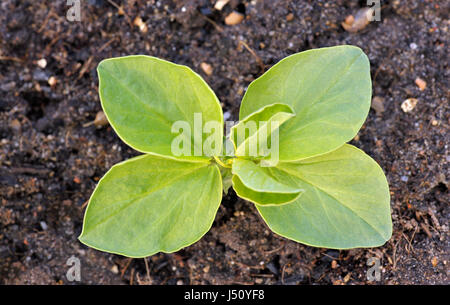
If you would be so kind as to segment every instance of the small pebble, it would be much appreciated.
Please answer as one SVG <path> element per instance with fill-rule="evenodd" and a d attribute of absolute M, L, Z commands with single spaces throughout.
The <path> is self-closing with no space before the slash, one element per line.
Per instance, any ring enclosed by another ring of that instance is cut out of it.
<path fill-rule="evenodd" d="M 416 43 L 410 43 L 410 45 L 409 45 L 412 50 L 416 50 L 418 47 Z"/>
<path fill-rule="evenodd" d="M 371 8 L 362 8 L 354 15 L 356 16 L 351 15 L 347 16 L 344 21 L 344 22 L 341 23 L 342 27 L 348 32 L 355 33 L 365 28 L 370 22 L 372 18 L 373 13 L 373 9 Z"/>
<path fill-rule="evenodd" d="M 139 28 L 142 33 L 146 33 L 148 31 L 148 27 L 147 26 L 139 16 L 135 18 L 133 24 L 138 27 L 139 27 Z"/>
<path fill-rule="evenodd" d="M 408 176 L 401 176 L 400 179 L 401 181 L 406 182 L 409 180 Z"/>
<path fill-rule="evenodd" d="M 115 274 L 118 274 L 119 272 L 118 266 L 114 264 L 111 268 L 111 272 Z"/>
<path fill-rule="evenodd" d="M 97 127 L 102 127 L 108 125 L 108 121 L 106 116 L 104 112 L 103 111 L 99 111 L 96 115 L 94 122 L 94 125 Z"/>
<path fill-rule="evenodd" d="M 415 80 L 415 84 L 419 87 L 420 91 L 421 91 L 425 90 L 427 86 L 427 82 L 422 79 L 418 77 Z"/>
<path fill-rule="evenodd" d="M 48 79 L 48 84 L 52 87 L 54 87 L 56 85 L 57 81 L 56 77 L 52 76 Z"/>
<path fill-rule="evenodd" d="M 214 7 L 216 10 L 221 11 L 223 8 L 230 0 L 219 0 L 215 3 Z"/>
<path fill-rule="evenodd" d="M 201 69 L 209 76 L 212 75 L 213 71 L 213 69 L 211 65 L 205 62 L 202 62 L 200 65 Z"/>
<path fill-rule="evenodd" d="M 289 13 L 286 17 L 286 21 L 290 22 L 291 21 L 294 19 L 294 14 L 293 13 Z"/>
<path fill-rule="evenodd" d="M 230 112 L 226 111 L 228 112 L 225 112 L 223 116 L 224 116 L 224 121 L 227 121 L 231 116 Z"/>
<path fill-rule="evenodd" d="M 263 279 L 259 278 L 256 278 L 255 281 L 256 284 L 262 284 L 263 283 Z"/>
<path fill-rule="evenodd" d="M 47 226 L 46 222 L 42 221 L 40 221 L 40 225 L 43 231 L 46 231 L 48 228 L 48 224 Z"/>
<path fill-rule="evenodd" d="M 43 69 L 47 66 L 47 62 L 46 59 L 43 58 L 39 60 L 36 63 L 39 67 Z"/>
<path fill-rule="evenodd" d="M 381 115 L 385 110 L 384 105 L 384 100 L 382 97 L 378 96 L 374 96 L 372 100 L 371 107 L 373 109 L 374 109 L 377 115 Z"/>
<path fill-rule="evenodd" d="M 415 98 L 409 98 L 404 101 L 403 101 L 401 105 L 401 109 L 405 112 L 409 112 L 413 110 L 416 106 L 418 102 L 419 101 Z"/>
<path fill-rule="evenodd" d="M 233 10 L 225 19 L 225 24 L 230 25 L 236 25 L 240 23 L 244 20 L 244 15 L 238 12 L 234 11 Z"/>
<path fill-rule="evenodd" d="M 431 260 L 432 266 L 435 267 L 438 265 L 438 261 L 437 257 L 433 257 Z"/>

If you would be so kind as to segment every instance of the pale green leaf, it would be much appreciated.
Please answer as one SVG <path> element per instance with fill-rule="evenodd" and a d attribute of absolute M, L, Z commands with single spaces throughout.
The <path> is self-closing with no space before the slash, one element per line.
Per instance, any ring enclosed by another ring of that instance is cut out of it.
<path fill-rule="evenodd" d="M 205 154 L 202 143 L 208 135 L 202 134 L 208 122 L 216 122 L 220 130 L 216 133 L 218 153 L 222 150 L 223 125 L 223 117 L 221 107 L 216 96 L 203 79 L 189 68 L 153 57 L 138 55 L 108 59 L 101 62 L 98 67 L 99 81 L 99 93 L 103 109 L 111 125 L 123 141 L 138 151 L 160 155 L 174 157 L 174 153 L 171 146 L 174 139 L 179 135 L 186 143 L 190 156 L 184 159 L 202 159 Z M 172 131 L 173 124 L 178 121 L 186 122 L 190 128 L 190 134 L 184 133 L 179 130 Z M 201 114 L 201 123 L 194 127 L 194 113 Z M 194 136 L 194 132 L 199 132 L 198 136 Z"/>
<path fill-rule="evenodd" d="M 221 201 L 222 193 L 222 186 L 220 172 L 216 165 L 202 162 L 192 162 L 178 161 L 151 155 L 143 155 L 113 166 L 99 182 L 89 202 L 85 215 L 82 234 L 79 238 L 81 242 L 96 249 L 132 257 L 144 257 L 159 252 L 174 252 L 195 242 L 199 239 L 210 229 Z"/>
<path fill-rule="evenodd" d="M 246 187 L 258 192 L 279 193 L 298 193 L 302 191 L 302 189 L 298 187 L 293 183 L 288 184 L 289 178 L 282 173 L 277 175 L 272 167 L 262 167 L 256 164 L 254 161 L 237 158 L 233 160 L 232 169 L 232 173 L 238 176 L 242 182 Z"/>
<path fill-rule="evenodd" d="M 251 189 L 244 185 L 240 178 L 236 175 L 233 175 L 232 180 L 233 188 L 238 196 L 249 201 L 254 203 L 258 206 L 278 206 L 288 204 L 298 198 L 302 194 L 301 192 L 291 193 L 262 192 L 256 191 Z"/>
<path fill-rule="evenodd" d="M 236 125 L 231 128 L 230 138 L 234 144 L 236 156 L 253 156 L 251 157 L 263 156 L 267 153 L 264 148 L 264 146 L 269 144 L 272 133 L 288 120 L 296 115 L 290 106 L 285 104 L 275 103 L 270 105 L 265 106 L 244 118 Z M 276 140 L 278 141 L 278 136 Z"/>
<path fill-rule="evenodd" d="M 258 210 L 272 231 L 282 236 L 304 244 L 320 247 L 343 249 L 362 247 L 373 247 L 383 245 L 392 235 L 392 225 L 390 213 L 390 195 L 387 181 L 382 170 L 376 162 L 362 151 L 347 144 L 330 153 L 296 162 L 280 162 L 276 169 L 282 171 L 296 182 L 304 191 L 298 199 L 291 203 L 277 207 L 264 207 L 257 205 Z"/>
<path fill-rule="evenodd" d="M 259 78 L 250 84 L 241 104 L 240 113 L 240 119 L 244 118 L 265 106 L 277 103 L 282 103 L 290 105 L 297 115 L 281 126 L 279 131 L 280 139 L 280 160 L 289 161 L 298 160 L 326 153 L 336 149 L 353 138 L 361 127 L 370 109 L 371 93 L 371 85 L 369 61 L 366 55 L 359 48 L 352 46 L 339 46 L 310 50 L 292 55 L 283 59 Z"/>

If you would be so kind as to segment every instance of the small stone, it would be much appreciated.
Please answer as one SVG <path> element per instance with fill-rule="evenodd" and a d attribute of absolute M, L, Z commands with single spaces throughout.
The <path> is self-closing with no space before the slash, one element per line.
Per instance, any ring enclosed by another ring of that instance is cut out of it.
<path fill-rule="evenodd" d="M 438 261 L 437 257 L 433 257 L 431 260 L 432 266 L 435 267 L 438 265 Z"/>
<path fill-rule="evenodd" d="M 104 112 L 103 111 L 99 111 L 96 115 L 96 116 L 94 120 L 94 125 L 97 127 L 102 127 L 108 125 L 108 121 L 106 116 Z"/>
<path fill-rule="evenodd" d="M 238 12 L 234 11 L 233 10 L 225 19 L 225 24 L 230 25 L 236 25 L 240 23 L 244 20 L 244 15 Z"/>
<path fill-rule="evenodd" d="M 56 77 L 52 76 L 48 79 L 48 84 L 52 87 L 54 87 L 56 85 L 57 81 Z"/>
<path fill-rule="evenodd" d="M 409 98 L 404 101 L 403 101 L 401 105 L 401 109 L 405 112 L 409 112 L 413 110 L 416 106 L 418 102 L 419 101 L 415 98 Z"/>
<path fill-rule="evenodd" d="M 146 33 L 148 31 L 148 27 L 147 26 L 139 16 L 135 18 L 133 24 L 139 28 L 142 33 Z"/>
<path fill-rule="evenodd" d="M 263 283 L 263 279 L 259 278 L 256 278 L 255 281 L 256 284 L 262 284 Z"/>
<path fill-rule="evenodd" d="M 221 11 L 223 8 L 230 0 L 219 0 L 215 3 L 214 7 L 216 10 Z"/>
<path fill-rule="evenodd" d="M 43 231 L 46 231 L 48 228 L 48 224 L 47 226 L 46 222 L 42 221 L 40 221 L 40 225 Z"/>
<path fill-rule="evenodd" d="M 415 79 L 415 84 L 419 87 L 420 91 L 421 91 L 425 90 L 427 86 L 427 82 L 422 79 L 418 77 L 418 78 Z"/>
<path fill-rule="evenodd" d="M 416 43 L 410 43 L 410 45 L 409 45 L 412 50 L 416 50 L 418 47 Z"/>
<path fill-rule="evenodd" d="M 294 14 L 293 13 L 289 13 L 286 17 L 286 21 L 290 22 L 291 21 L 294 19 Z"/>
<path fill-rule="evenodd" d="M 204 267 L 203 270 L 204 273 L 208 273 L 210 269 L 210 266 L 208 265 Z"/>
<path fill-rule="evenodd" d="M 337 261 L 335 260 L 334 259 L 331 263 L 331 267 L 332 269 L 336 269 L 337 267 Z"/>
<path fill-rule="evenodd" d="M 373 10 L 372 8 L 362 8 L 354 15 L 356 16 L 351 15 L 347 16 L 344 21 L 344 22 L 341 23 L 342 27 L 348 32 L 355 33 L 365 28 L 370 22 L 372 20 Z"/>
<path fill-rule="evenodd" d="M 437 120 L 433 119 L 431 122 L 431 123 L 433 126 L 437 126 L 439 122 Z"/>
<path fill-rule="evenodd" d="M 118 274 L 119 273 L 119 269 L 117 265 L 114 264 L 111 268 L 111 272 L 115 274 Z"/>
<path fill-rule="evenodd" d="M 211 65 L 205 62 L 202 62 L 200 65 L 201 69 L 209 76 L 212 75 L 213 71 L 213 69 Z"/>
<path fill-rule="evenodd" d="M 182 285 L 185 283 L 181 280 L 179 280 L 175 283 L 178 285 Z"/>
<path fill-rule="evenodd" d="M 351 25 L 353 24 L 355 19 L 353 15 L 348 15 L 345 19 L 344 21 L 346 23 L 344 24 Z"/>
<path fill-rule="evenodd" d="M 39 60 L 36 63 L 39 67 L 43 69 L 47 66 L 47 62 L 46 59 L 43 58 Z"/>
<path fill-rule="evenodd" d="M 400 179 L 401 181 L 406 182 L 409 180 L 408 176 L 401 176 Z"/>
<path fill-rule="evenodd" d="M 374 96 L 372 100 L 371 107 L 373 109 L 374 109 L 377 115 L 381 115 L 385 110 L 384 105 L 384 100 L 382 97 L 378 96 Z"/>

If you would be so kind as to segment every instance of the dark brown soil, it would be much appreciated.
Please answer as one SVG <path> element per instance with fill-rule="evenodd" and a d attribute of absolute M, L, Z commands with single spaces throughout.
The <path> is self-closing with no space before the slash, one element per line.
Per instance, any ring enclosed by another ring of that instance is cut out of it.
<path fill-rule="evenodd" d="M 0 4 L 0 284 L 68 284 L 66 262 L 72 255 L 81 259 L 81 283 L 166 284 L 297 284 L 302 283 L 337 284 L 355 284 L 368 283 L 366 276 L 368 257 L 379 257 L 383 268 L 379 284 L 449 284 L 449 247 L 448 228 L 450 212 L 448 196 L 449 162 L 448 50 L 449 34 L 448 2 L 434 0 L 382 1 L 381 22 L 373 22 L 357 33 L 346 32 L 340 25 L 346 16 L 365 6 L 366 1 L 285 1 L 232 1 L 221 11 L 212 10 L 214 1 L 147 1 L 139 0 L 117 1 L 123 8 L 124 14 L 108 0 L 82 0 L 81 22 L 68 22 L 66 1 L 2 0 Z M 392 239 L 381 248 L 341 251 L 314 248 L 295 243 L 271 233 L 251 204 L 239 199 L 232 190 L 224 199 L 212 229 L 197 243 L 174 254 L 157 254 L 148 259 L 149 277 L 143 259 L 130 259 L 97 251 L 86 247 L 76 240 L 81 230 L 84 206 L 100 177 L 114 164 L 138 154 L 121 142 L 110 127 L 86 126 L 101 109 L 97 92 L 96 65 L 104 58 L 134 54 L 148 54 L 192 67 L 204 77 L 222 101 L 224 110 L 236 121 L 240 102 L 247 85 L 266 69 L 287 55 L 308 49 L 339 44 L 357 45 L 367 53 L 371 62 L 374 93 L 385 109 L 371 110 L 365 125 L 352 143 L 370 154 L 385 170 L 391 188 L 394 231 Z M 234 8 L 247 16 L 242 23 L 232 26 L 225 25 L 224 19 Z M 418 98 L 417 106 L 409 113 L 402 112 L 401 105 L 406 98 Z M 132 23 L 138 15 L 149 28 L 145 33 Z M 200 67 L 201 62 L 210 63 L 214 73 L 208 77 Z M 419 77 L 427 82 L 426 90 L 421 91 L 414 82 Z M 38 61 L 44 57 L 48 63 L 45 68 L 39 67 Z M 57 82 L 51 87 L 48 80 L 53 76 Z"/>

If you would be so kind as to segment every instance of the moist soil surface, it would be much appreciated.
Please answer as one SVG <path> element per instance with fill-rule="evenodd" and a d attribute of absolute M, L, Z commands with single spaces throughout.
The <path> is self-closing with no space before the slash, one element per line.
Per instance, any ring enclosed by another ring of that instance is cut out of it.
<path fill-rule="evenodd" d="M 66 1 L 26 1 L 2 0 L 0 4 L 0 284 L 363 284 L 449 284 L 449 254 L 448 147 L 449 137 L 448 74 L 449 8 L 444 1 L 381 1 L 381 21 L 373 21 L 355 33 L 348 32 L 341 25 L 348 15 L 354 15 L 366 5 L 366 1 L 260 1 L 230 1 L 221 11 L 213 9 L 215 1 L 119 1 L 81 0 L 81 21 L 68 21 Z M 240 102 L 249 83 L 285 56 L 309 49 L 343 44 L 360 46 L 370 58 L 373 86 L 373 106 L 363 127 L 351 143 L 371 155 L 385 171 L 390 186 L 392 216 L 394 229 L 392 237 L 383 247 L 340 251 L 306 246 L 278 236 L 269 230 L 251 203 L 238 198 L 232 189 L 225 195 L 211 230 L 197 243 L 172 254 L 160 253 L 145 259 L 131 259 L 90 249 L 76 240 L 81 231 L 85 206 L 98 180 L 113 164 L 139 154 L 121 141 L 109 125 L 97 126 L 91 123 L 100 109 L 96 66 L 102 59 L 133 54 L 147 54 L 189 66 L 202 75 L 221 101 L 226 119 L 237 120 Z M 81 262 L 81 282 L 71 282 L 67 279 L 68 259 L 73 256 Z M 382 268 L 379 281 L 367 281 L 368 259 L 377 257 Z M 245 20 L 235 25 L 226 25 L 225 18 L 233 11 L 243 14 Z M 408 112 L 402 111 L 401 104 L 408 98 L 418 99 L 414 109 Z M 426 82 L 425 88 L 416 84 L 417 77 Z M 202 63 L 208 63 L 213 71 L 202 70 Z M 135 17 L 140 17 L 143 24 L 139 27 Z"/>

